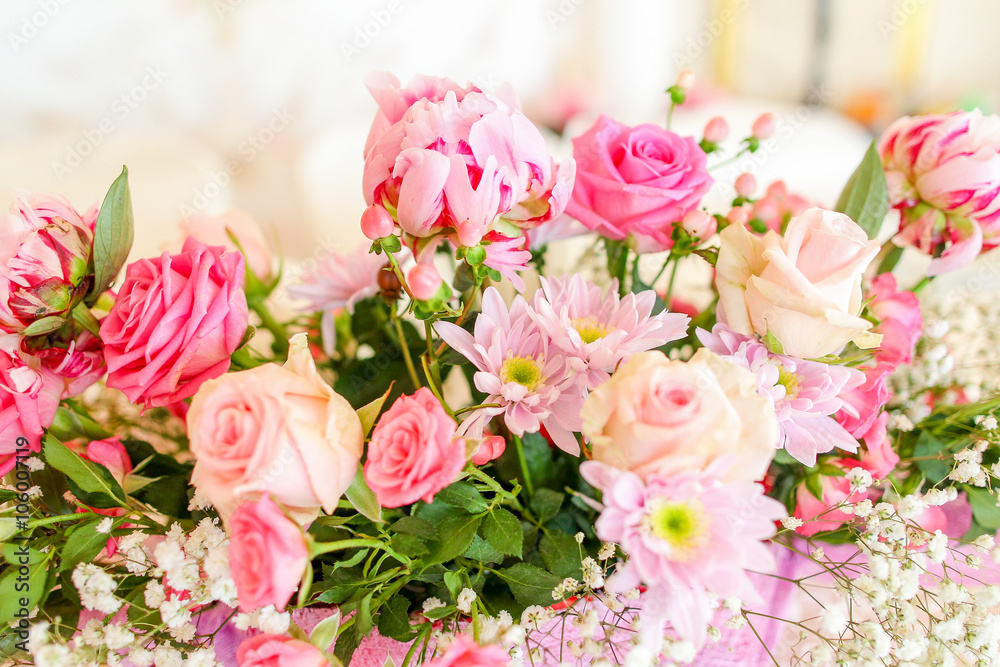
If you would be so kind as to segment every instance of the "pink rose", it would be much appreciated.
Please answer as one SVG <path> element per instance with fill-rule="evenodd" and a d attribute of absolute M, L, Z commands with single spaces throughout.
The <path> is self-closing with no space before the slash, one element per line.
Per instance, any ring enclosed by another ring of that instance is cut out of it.
<path fill-rule="evenodd" d="M 230 543 L 229 548 L 230 564 L 241 611 L 249 612 L 270 604 L 279 610 L 283 609 L 297 589 L 309 560 L 308 547 L 302 529 L 284 513 L 270 497 L 265 495 L 255 502 L 247 502 L 237 508 L 229 522 Z"/>
<path fill-rule="evenodd" d="M 92 285 L 88 268 L 93 247 L 93 232 L 97 214 L 96 208 L 81 217 L 65 199 L 50 196 L 32 195 L 15 200 L 12 214 L 0 217 L 0 328 L 8 332 L 20 332 L 37 320 L 51 316 L 66 316 L 86 295 Z"/>
<path fill-rule="evenodd" d="M 382 204 L 405 232 L 420 239 L 442 233 L 457 235 L 462 246 L 474 245 L 502 219 L 527 229 L 556 218 L 564 210 L 572 189 L 574 162 L 555 164 L 538 129 L 522 114 L 515 98 L 503 87 L 497 97 L 474 87 L 463 88 L 451 81 L 418 77 L 408 89 L 401 89 L 395 77 L 381 73 L 368 84 L 380 107 L 367 141 L 362 191 L 368 204 Z"/>
<path fill-rule="evenodd" d="M 716 269 L 716 281 L 722 313 L 719 318 L 740 334 L 764 336 L 769 333 L 781 343 L 784 354 L 801 358 L 818 358 L 836 352 L 851 340 L 863 348 L 878 345 L 879 337 L 869 332 L 873 324 L 860 316 L 863 303 L 862 275 L 881 247 L 877 240 L 869 240 L 863 230 L 846 215 L 814 208 L 790 221 L 783 236 L 771 230 L 762 238 L 753 235 L 741 224 L 732 224 L 720 233 L 721 244 Z"/>
<path fill-rule="evenodd" d="M 856 438 L 861 438 L 871 429 L 880 412 L 892 395 L 887 383 L 887 379 L 894 369 L 888 364 L 879 364 L 875 367 L 864 367 L 860 369 L 865 375 L 865 381 L 860 387 L 852 387 L 838 396 L 844 403 L 842 408 L 836 415 L 837 421 Z"/>
<path fill-rule="evenodd" d="M 713 181 L 706 168 L 706 156 L 693 137 L 682 137 L 656 125 L 646 124 L 634 128 L 622 125 L 603 114 L 586 133 L 573 139 L 574 157 L 577 163 L 577 180 L 566 212 L 605 237 L 618 240 L 633 236 L 643 252 L 665 250 L 672 246 L 671 233 L 673 224 L 681 221 L 688 212 L 696 208 Z"/>
<path fill-rule="evenodd" d="M 65 386 L 62 397 L 67 398 L 78 395 L 99 380 L 107 372 L 102 342 L 100 338 L 83 329 L 67 342 L 54 341 L 55 335 L 44 339 L 52 346 L 33 351 L 33 356 L 38 357 L 44 366 L 63 380 Z"/>
<path fill-rule="evenodd" d="M 22 336 L 15 334 L 0 334 L 0 478 L 14 468 L 18 451 L 26 449 L 36 453 L 40 451 L 42 434 L 52 423 L 65 386 L 61 378 L 43 365 L 37 358 L 21 353 Z"/>
<path fill-rule="evenodd" d="M 510 662 L 510 657 L 502 647 L 495 644 L 481 647 L 473 638 L 463 634 L 457 634 L 441 656 L 426 663 L 427 667 L 506 667 Z"/>
<path fill-rule="evenodd" d="M 288 636 L 269 634 L 260 634 L 244 640 L 237 649 L 237 660 L 239 667 L 328 667 L 329 661 L 320 649 L 305 641 L 294 639 Z"/>
<path fill-rule="evenodd" d="M 887 129 L 880 140 L 879 149 L 889 187 L 890 203 L 901 212 L 900 230 L 894 241 L 900 245 L 910 245 L 935 258 L 928 269 L 928 275 L 934 275 L 960 268 L 973 260 L 980 252 L 1000 245 L 1000 116 L 985 116 L 977 109 L 971 112 L 958 112 L 899 118 Z"/>
<path fill-rule="evenodd" d="M 364 469 L 364 477 L 383 507 L 399 507 L 413 503 L 420 499 L 432 502 L 434 494 L 452 483 L 465 465 L 466 451 L 464 438 L 456 437 L 456 423 L 444 410 L 440 403 L 427 388 L 421 388 L 414 395 L 399 397 L 380 419 L 372 434 Z"/>
<path fill-rule="evenodd" d="M 805 523 L 795 530 L 800 535 L 808 537 L 820 532 L 838 529 L 845 523 L 855 519 L 850 507 L 832 509 L 845 501 L 852 504 L 864 500 L 866 496 L 865 492 L 851 493 L 849 480 L 845 477 L 824 476 L 820 478 L 822 490 L 822 498 L 818 499 L 808 490 L 805 484 L 800 485 L 796 494 L 796 506 L 792 515 Z M 856 461 L 844 460 L 838 463 L 847 470 L 858 466 Z"/>
<path fill-rule="evenodd" d="M 205 213 L 196 213 L 181 220 L 179 226 L 183 233 L 196 239 L 209 246 L 223 246 L 231 252 L 242 251 L 247 266 L 261 282 L 267 283 L 273 277 L 273 261 L 269 244 L 256 220 L 246 212 L 235 208 L 220 215 L 212 215 Z M 230 233 L 237 240 L 238 247 L 230 237 Z"/>
<path fill-rule="evenodd" d="M 911 362 L 915 345 L 922 335 L 923 323 L 919 299 L 913 292 L 898 289 L 895 277 L 890 273 L 885 273 L 876 277 L 871 286 L 868 296 L 868 310 L 880 322 L 872 331 L 882 335 L 882 341 L 875 355 L 879 363 L 884 363 L 894 368 Z"/>
<path fill-rule="evenodd" d="M 128 266 L 125 279 L 110 313 L 100 325 L 108 369 L 107 386 L 119 389 L 134 403 L 144 403 L 148 406 L 165 406 L 193 395 L 205 381 L 220 376 L 228 370 L 231 356 L 239 346 L 248 326 L 248 307 L 243 289 L 244 271 L 243 257 L 217 246 L 207 246 L 193 238 L 188 238 L 180 255 L 163 254 L 160 258 L 140 260 Z"/>
<path fill-rule="evenodd" d="M 487 436 L 483 440 L 470 460 L 475 465 L 482 466 L 494 460 L 503 454 L 506 447 L 506 443 L 504 438 L 500 436 Z"/>
<path fill-rule="evenodd" d="M 191 482 L 210 500 L 225 520 L 239 503 L 269 494 L 305 524 L 315 518 L 320 507 L 331 513 L 357 471 L 364 440 L 360 419 L 347 400 L 340 396 L 319 376 L 304 333 L 291 338 L 288 361 L 282 366 L 272 363 L 228 374 L 205 383 L 194 398 L 187 419 L 190 448 L 197 459 Z"/>
<path fill-rule="evenodd" d="M 894 471 L 900 460 L 899 454 L 894 451 L 892 443 L 887 434 L 888 413 L 882 411 L 873 422 L 870 427 L 862 436 L 866 449 L 860 453 L 861 465 L 872 474 L 873 478 L 877 480 L 883 480 Z"/>
<path fill-rule="evenodd" d="M 642 352 L 635 355 L 589 395 L 583 409 L 583 434 L 592 442 L 592 458 L 618 469 L 632 471 L 644 479 L 651 474 L 670 476 L 683 473 L 699 474 L 714 465 L 720 466 L 719 473 L 725 481 L 759 480 L 763 478 L 774 455 L 778 434 L 778 424 L 772 400 L 757 393 L 755 376 L 748 370 L 702 348 L 687 362 L 669 360 L 662 352 Z"/>

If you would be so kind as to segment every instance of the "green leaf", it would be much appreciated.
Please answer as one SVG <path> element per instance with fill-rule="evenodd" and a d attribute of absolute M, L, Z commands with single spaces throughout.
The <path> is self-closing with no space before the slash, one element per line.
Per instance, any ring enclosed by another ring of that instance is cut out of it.
<path fill-rule="evenodd" d="M 360 408 L 357 412 L 362 424 L 364 435 L 368 436 L 373 428 L 380 413 L 386 401 L 392 390 L 391 385 L 382 396 Z"/>
<path fill-rule="evenodd" d="M 410 624 L 409 613 L 409 600 L 401 595 L 395 595 L 384 605 L 380 609 L 378 621 L 379 634 L 396 640 L 406 642 L 411 640 L 414 634 Z"/>
<path fill-rule="evenodd" d="M 975 487 L 966 487 L 967 492 L 973 512 L 973 516 L 977 524 L 988 529 L 993 530 L 1000 528 L 1000 507 L 997 507 L 997 497 L 988 490 Z"/>
<path fill-rule="evenodd" d="M 522 554 L 523 534 L 520 521 L 508 510 L 501 508 L 497 508 L 485 516 L 483 523 L 483 536 L 486 541 L 497 550 L 502 553 L 520 558 Z"/>
<path fill-rule="evenodd" d="M 540 523 L 544 523 L 557 515 L 565 499 L 565 494 L 546 488 L 542 488 L 537 490 L 535 494 L 531 499 L 530 506 L 536 517 Z"/>
<path fill-rule="evenodd" d="M 60 552 L 61 561 L 60 569 L 72 569 L 78 562 L 89 562 L 95 559 L 108 542 L 109 535 L 100 533 L 96 530 L 97 526 L 105 517 L 100 516 L 95 517 L 79 523 L 73 528 Z"/>
<path fill-rule="evenodd" d="M 65 474 L 71 483 L 71 488 L 79 500 L 92 507 L 104 508 L 119 507 L 127 507 L 127 503 L 125 493 L 108 469 L 103 466 L 84 460 L 51 435 L 47 434 L 44 439 L 43 448 L 44 458 L 48 464 Z"/>
<path fill-rule="evenodd" d="M 504 559 L 504 555 L 488 543 L 481 537 L 477 534 L 474 538 L 468 549 L 462 554 L 463 557 L 468 558 L 480 563 L 499 563 Z"/>
<path fill-rule="evenodd" d="M 86 415 L 82 415 L 61 405 L 56 412 L 54 420 L 47 432 L 62 441 L 66 441 L 80 438 L 90 440 L 99 440 L 111 437 L 112 433 L 104 429 L 95 421 Z"/>
<path fill-rule="evenodd" d="M 781 342 L 771 331 L 767 331 L 763 339 L 763 342 L 768 349 L 770 351 L 775 354 L 784 354 L 783 344 Z"/>
<path fill-rule="evenodd" d="M 130 459 L 136 466 L 136 470 L 125 479 L 127 495 L 147 503 L 166 515 L 181 518 L 190 517 L 188 492 L 193 463 L 181 463 L 174 457 L 157 452 L 149 443 L 140 440 L 123 439 L 122 443 L 129 455 Z"/>
<path fill-rule="evenodd" d="M 456 482 L 447 487 L 435 495 L 435 499 L 439 500 L 452 506 L 463 509 L 471 513 L 480 513 L 489 510 L 489 504 L 473 486 L 464 482 Z"/>
<path fill-rule="evenodd" d="M 889 208 L 888 189 L 884 172 L 875 141 L 873 140 L 861 162 L 848 181 L 834 209 L 849 216 L 864 230 L 870 239 L 876 238 Z"/>
<path fill-rule="evenodd" d="M 390 526 L 390 532 L 406 534 L 428 539 L 437 539 L 437 531 L 431 522 L 414 516 L 404 516 L 399 519 Z"/>
<path fill-rule="evenodd" d="M 93 302 L 111 286 L 126 261 L 132 246 L 134 237 L 132 204 L 128 180 L 128 169 L 124 167 L 121 174 L 111 186 L 100 208 L 96 223 L 94 235 L 94 261 L 95 281 L 90 293 L 88 301 Z"/>
<path fill-rule="evenodd" d="M 431 555 L 426 558 L 427 564 L 447 562 L 462 554 L 471 545 L 481 521 L 481 517 L 476 515 L 464 515 L 455 517 L 449 517 L 442 522 L 439 528 L 440 540 L 431 548 Z"/>
<path fill-rule="evenodd" d="M 403 534 L 395 534 L 391 540 L 391 545 L 394 550 L 404 555 L 411 557 L 418 557 L 430 552 L 423 540 L 415 535 Z"/>
<path fill-rule="evenodd" d="M 444 583 L 452 597 L 456 601 L 464 586 L 464 578 L 461 572 L 457 571 L 446 571 L 443 576 Z"/>
<path fill-rule="evenodd" d="M 22 608 L 30 611 L 36 607 L 45 592 L 49 556 L 29 547 L 25 549 L 26 553 L 22 555 L 17 552 L 23 547 L 7 544 L 4 548 L 4 557 L 12 566 L 7 568 L 0 579 L 0 627 L 6 628 L 8 624 L 22 613 Z M 26 576 L 19 571 L 22 565 L 28 566 L 28 571 Z"/>
<path fill-rule="evenodd" d="M 499 576 L 508 584 L 516 600 L 521 604 L 527 606 L 534 605 L 551 606 L 554 602 L 552 595 L 553 590 L 561 583 L 563 579 L 538 567 L 525 563 L 519 563 L 511 567 L 498 571 Z"/>
<path fill-rule="evenodd" d="M 930 484 L 934 485 L 948 477 L 952 468 L 942 459 L 928 457 L 935 457 L 942 454 L 947 449 L 943 443 L 929 431 L 921 431 L 914 446 L 913 457 L 917 459 L 916 464 Z"/>
<path fill-rule="evenodd" d="M 357 511 L 377 524 L 383 522 L 381 511 L 382 509 L 378 502 L 376 495 L 367 484 L 364 478 L 363 469 L 360 465 L 353 480 L 345 493 L 347 498 Z"/>
<path fill-rule="evenodd" d="M 60 328 L 67 320 L 61 316 L 55 315 L 42 318 L 35 321 L 22 332 L 26 336 L 37 336 L 47 334 Z"/>
<path fill-rule="evenodd" d="M 805 479 L 805 484 L 808 491 L 819 501 L 823 501 L 823 490 L 821 477 L 817 474 L 810 474 Z"/>
<path fill-rule="evenodd" d="M 341 619 L 339 609 L 330 616 L 324 619 L 318 624 L 314 628 L 310 634 L 309 639 L 311 643 L 322 651 L 327 651 L 336 638 L 340 625 Z"/>
<path fill-rule="evenodd" d="M 542 537 L 539 546 L 540 553 L 547 569 L 560 578 L 572 577 L 579 578 L 581 574 L 581 565 L 580 546 L 573 535 L 557 531 L 551 531 Z"/>

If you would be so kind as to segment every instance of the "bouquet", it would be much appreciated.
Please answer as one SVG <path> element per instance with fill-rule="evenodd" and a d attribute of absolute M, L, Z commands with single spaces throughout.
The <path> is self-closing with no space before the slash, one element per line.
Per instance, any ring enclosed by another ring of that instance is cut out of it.
<path fill-rule="evenodd" d="M 126 265 L 134 233 L 127 169 L 115 180 L 100 207 L 81 213 L 59 196 L 19 195 L 0 235 L 0 533 L 4 565 L 0 577 L 0 650 L 12 664 L 69 665 L 413 666 L 735 664 L 994 664 L 1000 657 L 996 549 L 1000 395 L 993 366 L 962 354 L 989 349 L 990 303 L 977 304 L 972 279 L 943 305 L 918 298 L 926 285 L 1000 243 L 1000 118 L 975 111 L 901 118 L 869 149 L 832 210 L 815 206 L 776 181 L 762 192 L 750 172 L 730 183 L 731 206 L 711 213 L 701 206 L 716 166 L 767 146 L 782 120 L 766 113 L 737 144 L 723 118 L 712 118 L 699 139 L 653 124 L 630 127 L 604 116 L 573 142 L 573 158 L 557 161 L 512 94 L 421 76 L 406 85 L 382 73 L 368 82 L 379 107 L 365 146 L 362 230 L 370 242 L 348 254 L 322 249 L 289 278 L 251 217 L 241 212 L 185 219 L 183 245 Z M 892 273 L 903 253 L 930 258 L 912 284 Z M 574 251 L 575 272 L 547 276 L 545 260 Z M 686 73 L 668 91 L 672 106 L 683 103 L 692 78 Z"/>

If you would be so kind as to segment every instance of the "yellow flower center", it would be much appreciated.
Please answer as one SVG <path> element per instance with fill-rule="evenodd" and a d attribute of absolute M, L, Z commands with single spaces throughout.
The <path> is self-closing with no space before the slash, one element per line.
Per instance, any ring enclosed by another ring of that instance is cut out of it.
<path fill-rule="evenodd" d="M 801 376 L 788 371 L 782 366 L 779 371 L 779 376 L 778 383 L 786 388 L 786 398 L 791 399 L 796 397 L 800 390 Z"/>
<path fill-rule="evenodd" d="M 600 323 L 593 317 L 573 319 L 571 323 L 573 327 L 579 334 L 584 343 L 588 344 L 605 337 L 611 332 L 610 328 Z"/>
<path fill-rule="evenodd" d="M 653 535 L 667 542 L 672 547 L 674 560 L 688 561 L 692 558 L 707 537 L 708 520 L 699 501 L 685 502 L 666 501 L 657 505 L 648 516 L 648 526 Z"/>
<path fill-rule="evenodd" d="M 533 357 L 511 356 L 504 363 L 501 370 L 501 379 L 504 383 L 513 382 L 520 384 L 533 391 L 541 385 L 544 379 L 540 365 Z"/>

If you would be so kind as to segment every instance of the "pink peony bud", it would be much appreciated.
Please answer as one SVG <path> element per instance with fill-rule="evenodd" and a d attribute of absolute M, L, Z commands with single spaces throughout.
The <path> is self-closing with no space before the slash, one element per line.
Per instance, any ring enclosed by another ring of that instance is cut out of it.
<path fill-rule="evenodd" d="M 750 219 L 750 209 L 746 206 L 739 206 L 741 207 L 736 207 L 730 210 L 726 217 L 729 222 L 733 224 L 746 224 Z"/>
<path fill-rule="evenodd" d="M 682 224 L 683 229 L 691 236 L 698 239 L 706 239 L 711 237 L 715 232 L 717 228 L 717 223 L 714 217 L 705 211 L 700 209 L 696 209 L 687 213 L 683 219 Z"/>
<path fill-rule="evenodd" d="M 717 116 L 710 119 L 707 123 L 704 129 L 704 139 L 709 142 L 717 144 L 725 140 L 729 134 L 729 127 L 727 122 L 722 116 Z"/>
<path fill-rule="evenodd" d="M 361 228 L 364 235 L 368 238 L 374 241 L 388 236 L 392 234 L 395 227 L 395 223 L 391 216 L 385 208 L 378 204 L 374 204 L 366 208 L 361 218 Z"/>
<path fill-rule="evenodd" d="M 482 466 L 504 454 L 506 444 L 504 438 L 500 436 L 491 436 L 484 439 L 475 453 L 471 458 L 471 462 L 475 465 Z"/>
<path fill-rule="evenodd" d="M 750 197 L 757 190 L 757 183 L 755 177 L 749 173 L 742 173 L 736 180 L 734 186 L 739 197 L 746 198 Z"/>
<path fill-rule="evenodd" d="M 696 78 L 694 73 L 689 70 L 682 70 L 678 75 L 676 83 L 676 86 L 682 90 L 687 91 L 691 89 L 694 86 Z"/>
<path fill-rule="evenodd" d="M 752 126 L 752 135 L 758 139 L 766 139 L 772 136 L 775 130 L 775 123 L 773 114 L 768 112 L 760 115 L 754 122 Z"/>
<path fill-rule="evenodd" d="M 438 291 L 442 283 L 442 278 L 433 263 L 420 263 L 410 270 L 407 280 L 411 291 L 414 297 L 420 300 L 427 300 L 432 298 Z"/>

